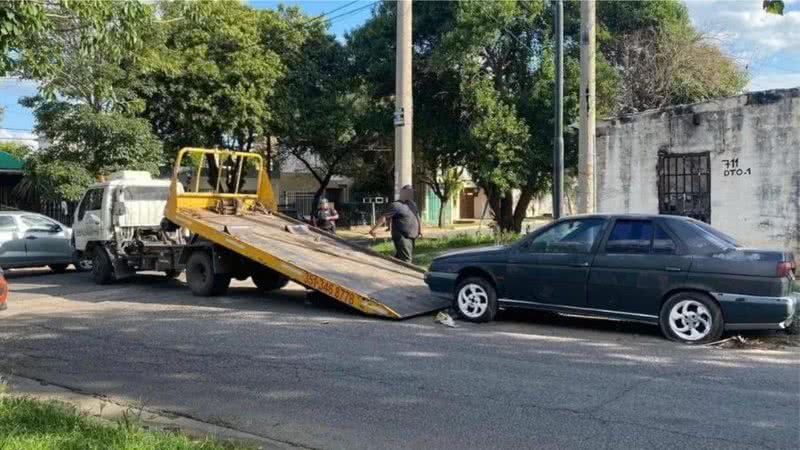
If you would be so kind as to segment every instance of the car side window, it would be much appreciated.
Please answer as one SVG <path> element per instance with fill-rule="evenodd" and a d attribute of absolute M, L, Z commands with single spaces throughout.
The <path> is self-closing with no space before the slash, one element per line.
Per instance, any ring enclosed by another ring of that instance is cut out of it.
<path fill-rule="evenodd" d="M 660 225 L 656 225 L 653 240 L 652 250 L 654 254 L 675 254 L 677 250 L 677 245 L 673 239 L 663 229 Z"/>
<path fill-rule="evenodd" d="M 589 253 L 602 230 L 605 223 L 605 219 L 578 219 L 567 221 L 557 224 L 535 237 L 525 245 L 524 249 L 533 253 Z"/>
<path fill-rule="evenodd" d="M 25 215 L 21 216 L 22 223 L 28 228 L 51 228 L 57 225 L 55 222 L 43 216 L 31 215 Z"/>
<path fill-rule="evenodd" d="M 605 249 L 607 253 L 642 254 L 646 254 L 650 252 L 651 243 L 653 236 L 653 225 L 651 221 L 637 220 L 617 220 L 606 243 Z"/>
<path fill-rule="evenodd" d="M 0 216 L 0 232 L 17 232 L 18 230 L 17 224 L 12 216 Z"/>

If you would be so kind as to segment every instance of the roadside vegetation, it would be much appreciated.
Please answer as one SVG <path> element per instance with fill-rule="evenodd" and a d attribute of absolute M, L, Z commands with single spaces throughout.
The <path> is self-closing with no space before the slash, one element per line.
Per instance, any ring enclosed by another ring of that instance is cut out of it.
<path fill-rule="evenodd" d="M 115 423 L 107 423 L 80 413 L 73 407 L 54 401 L 40 401 L 28 398 L 0 397 L 0 447 L 4 450 L 70 449 L 131 449 L 142 450 L 159 449 L 182 450 L 229 450 L 246 448 L 230 443 L 207 440 L 193 440 L 184 435 L 173 433 L 147 431 L 133 419 L 121 420 Z"/>
<path fill-rule="evenodd" d="M 481 235 L 463 233 L 451 236 L 447 236 L 430 238 L 421 238 L 416 241 L 413 258 L 413 263 L 424 268 L 428 268 L 431 262 L 435 257 L 452 250 L 509 243 L 514 241 L 521 236 L 515 233 L 502 233 L 496 237 L 492 235 L 481 234 Z M 372 245 L 371 248 L 376 251 L 386 255 L 392 256 L 395 251 L 394 245 L 389 237 L 381 242 Z"/>

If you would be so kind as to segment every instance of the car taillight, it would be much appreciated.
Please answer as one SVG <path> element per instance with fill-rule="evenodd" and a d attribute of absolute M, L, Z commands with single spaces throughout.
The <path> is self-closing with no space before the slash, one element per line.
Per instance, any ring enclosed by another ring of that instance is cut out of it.
<path fill-rule="evenodd" d="M 795 275 L 796 265 L 794 262 L 788 261 L 778 262 L 777 271 L 777 277 L 789 277 Z"/>

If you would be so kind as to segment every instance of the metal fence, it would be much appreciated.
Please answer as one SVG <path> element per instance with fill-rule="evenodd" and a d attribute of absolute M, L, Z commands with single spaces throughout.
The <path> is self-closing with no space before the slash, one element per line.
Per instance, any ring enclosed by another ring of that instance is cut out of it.
<path fill-rule="evenodd" d="M 0 205 L 0 210 L 15 210 L 28 211 L 42 214 L 51 218 L 63 224 L 71 227 L 73 220 L 77 202 L 58 201 L 54 200 L 50 201 L 28 202 L 12 202 L 12 204 L 6 204 Z"/>

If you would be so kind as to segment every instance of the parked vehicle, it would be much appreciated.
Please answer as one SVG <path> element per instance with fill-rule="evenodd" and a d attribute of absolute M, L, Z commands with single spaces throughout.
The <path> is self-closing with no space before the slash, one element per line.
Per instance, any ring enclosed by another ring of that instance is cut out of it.
<path fill-rule="evenodd" d="M 8 293 L 8 285 L 6 280 L 5 280 L 3 271 L 0 266 L 0 311 L 7 309 L 7 304 L 6 304 Z"/>
<path fill-rule="evenodd" d="M 72 229 L 54 220 L 40 214 L 22 211 L 0 211 L 0 265 L 6 269 L 13 268 L 48 266 L 55 272 L 60 273 L 64 272 L 70 264 L 75 264 L 74 251 L 70 242 L 72 235 Z"/>
<path fill-rule="evenodd" d="M 791 252 L 743 248 L 733 238 L 697 220 L 678 216 L 616 215 L 570 216 L 554 222 L 510 245 L 451 253 L 434 259 L 425 280 L 433 292 L 452 298 L 453 307 L 464 320 L 485 322 L 493 319 L 499 307 L 518 307 L 553 311 L 558 313 L 645 322 L 659 325 L 667 338 L 691 344 L 705 343 L 717 340 L 725 330 L 786 329 L 794 334 L 800 331 L 797 308 L 800 299 L 795 282 L 796 263 Z"/>
<path fill-rule="evenodd" d="M 91 185 L 83 195 L 77 208 L 74 221 L 74 244 L 79 260 L 91 268 L 96 283 L 104 284 L 130 276 L 139 271 L 163 271 L 169 278 L 178 277 L 184 266 L 177 261 L 184 244 L 183 236 L 178 228 L 165 221 L 164 210 L 169 193 L 170 180 L 153 179 L 148 172 L 136 171 L 121 171 L 111 175 L 108 180 Z"/>

